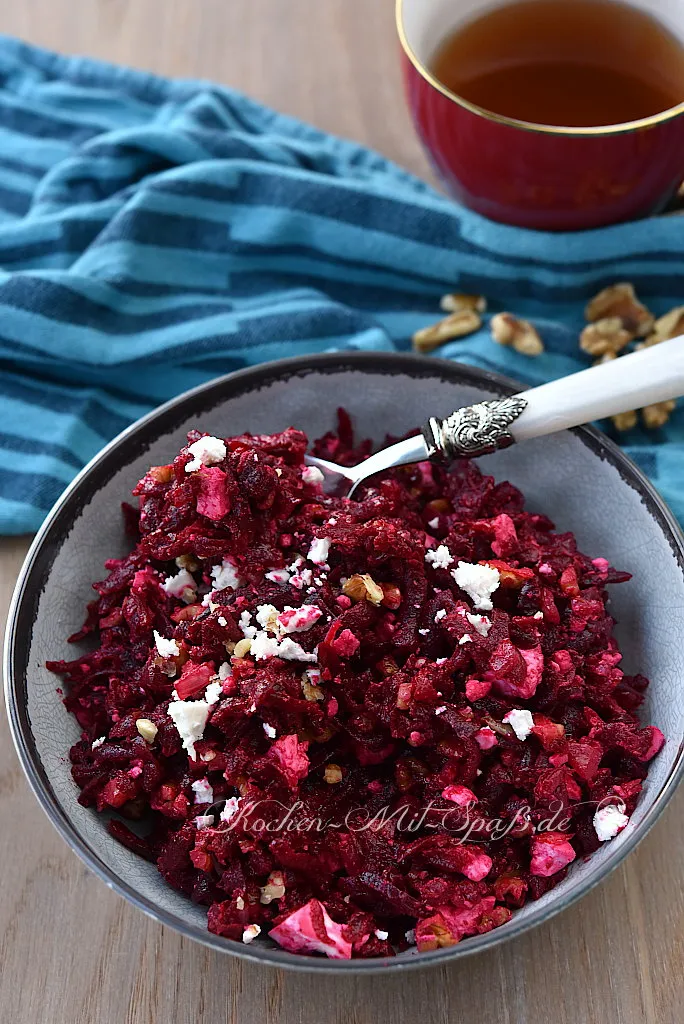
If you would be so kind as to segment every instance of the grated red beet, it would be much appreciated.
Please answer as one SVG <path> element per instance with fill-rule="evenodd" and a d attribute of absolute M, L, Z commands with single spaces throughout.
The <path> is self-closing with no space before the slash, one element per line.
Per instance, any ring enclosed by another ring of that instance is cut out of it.
<path fill-rule="evenodd" d="M 208 927 L 218 934 L 248 942 L 260 931 L 294 952 L 345 958 L 388 956 L 415 940 L 421 951 L 449 945 L 503 924 L 528 899 L 536 899 L 564 878 L 572 861 L 596 851 L 601 841 L 592 820 L 597 807 L 611 801 L 632 814 L 651 760 L 665 742 L 658 729 L 638 723 L 647 680 L 623 674 L 606 601 L 606 584 L 626 581 L 629 576 L 579 552 L 572 533 L 557 534 L 547 517 L 527 512 L 517 488 L 483 475 L 473 461 L 404 467 L 369 485 L 358 502 L 324 495 L 313 471 L 303 471 L 306 435 L 290 428 L 279 435 L 203 441 L 196 431 L 171 466 L 152 467 L 135 489 L 139 509 L 125 505 L 125 520 L 137 546 L 126 558 L 111 560 L 76 641 L 98 633 L 99 647 L 73 661 L 48 663 L 67 683 L 66 703 L 84 732 L 69 754 L 81 804 L 141 822 L 135 830 L 115 819 L 109 830 L 124 846 L 156 862 L 167 883 L 208 907 Z M 316 442 L 316 453 L 351 465 L 370 451 L 368 443 L 354 450 L 350 420 L 341 413 L 339 431 Z M 453 574 L 459 562 L 496 570 L 490 608 L 459 587 Z M 194 736 L 180 736 L 176 718 L 187 710 L 201 713 Z"/>

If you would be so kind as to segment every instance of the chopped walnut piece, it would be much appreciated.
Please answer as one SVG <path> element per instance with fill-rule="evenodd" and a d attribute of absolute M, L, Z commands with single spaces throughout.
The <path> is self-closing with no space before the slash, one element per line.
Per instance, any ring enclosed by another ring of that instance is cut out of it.
<path fill-rule="evenodd" d="M 482 313 L 486 311 L 487 307 L 487 301 L 485 296 L 461 293 L 451 293 L 443 296 L 440 301 L 440 308 L 446 312 L 452 313 L 459 312 L 463 310 L 472 310 L 478 313 Z"/>
<path fill-rule="evenodd" d="M 608 353 L 615 355 L 625 347 L 633 339 L 633 334 L 624 327 L 620 317 L 606 317 L 589 324 L 582 330 L 579 343 L 582 350 L 594 356 L 599 356 Z"/>
<path fill-rule="evenodd" d="M 493 316 L 490 322 L 490 328 L 493 339 L 498 343 L 505 346 L 511 345 L 520 322 L 511 314 L 503 312 Z"/>
<path fill-rule="evenodd" d="M 179 556 L 174 560 L 178 568 L 188 570 L 189 572 L 193 572 L 200 568 L 200 562 L 194 558 L 191 554 L 184 554 Z"/>
<path fill-rule="evenodd" d="M 136 721 L 136 728 L 140 736 L 148 743 L 153 743 L 157 735 L 158 729 L 156 725 L 150 720 L 145 718 L 141 718 Z"/>
<path fill-rule="evenodd" d="M 164 674 L 172 679 L 177 673 L 178 667 L 182 665 L 187 658 L 187 654 L 182 651 L 183 657 L 177 656 L 165 658 L 159 655 L 155 655 L 152 659 L 152 663 Z"/>
<path fill-rule="evenodd" d="M 471 334 L 479 329 L 482 323 L 481 318 L 475 310 L 466 308 L 456 312 L 436 323 L 418 331 L 413 336 L 413 349 L 420 353 L 427 353 L 445 342 Z"/>
<path fill-rule="evenodd" d="M 587 305 L 585 309 L 585 317 L 587 321 L 594 322 L 608 318 L 618 317 L 622 322 L 622 326 L 634 337 L 647 335 L 652 328 L 654 320 L 652 315 L 648 310 L 636 297 L 633 285 L 625 282 L 615 284 L 604 289 L 595 296 Z"/>
<path fill-rule="evenodd" d="M 324 693 L 320 688 L 312 684 L 307 674 L 305 672 L 301 678 L 301 687 L 305 700 L 313 702 L 314 701 L 319 701 L 324 699 Z"/>
<path fill-rule="evenodd" d="M 330 762 L 325 768 L 324 773 L 324 779 L 327 784 L 336 784 L 342 781 L 343 775 L 341 768 L 337 765 Z"/>
<path fill-rule="evenodd" d="M 667 400 L 644 407 L 641 411 L 642 418 L 644 426 L 648 429 L 659 429 L 667 423 L 676 405 L 676 400 Z"/>
<path fill-rule="evenodd" d="M 453 510 L 449 500 L 441 498 L 431 500 L 425 507 L 425 511 L 430 514 L 431 517 L 438 513 L 447 513 Z"/>
<path fill-rule="evenodd" d="M 346 581 L 342 588 L 344 594 L 356 601 L 367 600 L 374 605 L 379 606 L 385 597 L 383 588 L 373 580 L 371 576 L 367 574 L 355 574 Z"/>
<path fill-rule="evenodd" d="M 163 466 L 151 466 L 148 473 L 156 482 L 163 483 L 170 482 L 174 475 L 174 470 L 173 465 L 165 465 Z"/>
<path fill-rule="evenodd" d="M 544 350 L 544 345 L 536 329 L 529 321 L 518 318 L 507 312 L 502 312 L 492 317 L 490 324 L 492 339 L 503 346 L 510 346 L 518 353 L 529 356 L 539 356 Z"/>
<path fill-rule="evenodd" d="M 679 306 L 674 308 L 664 315 L 656 320 L 653 325 L 653 329 L 644 342 L 635 347 L 639 349 L 649 347 L 675 337 L 684 332 L 684 306 Z"/>
<path fill-rule="evenodd" d="M 244 638 L 237 642 L 234 648 L 233 655 L 234 657 L 241 658 L 248 654 L 251 648 L 251 640 L 247 638 Z"/>
<path fill-rule="evenodd" d="M 234 785 L 238 790 L 241 796 L 246 796 L 250 791 L 250 783 L 244 775 L 240 775 L 235 778 Z"/>
<path fill-rule="evenodd" d="M 634 428 L 637 423 L 637 412 L 633 410 L 614 415 L 611 419 L 616 429 L 621 432 L 624 432 Z"/>
<path fill-rule="evenodd" d="M 283 874 L 278 871 L 274 871 L 269 875 L 266 885 L 260 888 L 260 903 L 267 905 L 274 900 L 280 899 L 285 893 L 285 883 Z"/>

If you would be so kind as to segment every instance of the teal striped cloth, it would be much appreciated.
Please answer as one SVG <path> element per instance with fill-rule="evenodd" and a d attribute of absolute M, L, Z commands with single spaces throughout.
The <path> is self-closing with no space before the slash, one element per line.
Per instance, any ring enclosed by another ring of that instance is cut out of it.
<path fill-rule="evenodd" d="M 113 435 L 160 402 L 216 375 L 265 360 L 340 348 L 408 349 L 412 332 L 437 318 L 439 296 L 454 289 L 486 294 L 492 311 L 506 308 L 536 321 L 548 350 L 536 360 L 493 345 L 488 330 L 442 347 L 439 354 L 504 372 L 532 384 L 574 371 L 588 363 L 576 348 L 584 301 L 603 286 L 628 279 L 657 314 L 683 301 L 684 223 L 677 217 L 662 217 L 591 232 L 553 235 L 497 225 L 459 207 L 378 155 L 279 115 L 230 90 L 203 82 L 168 80 L 87 60 L 66 58 L 0 36 L 0 533 L 33 531 L 78 469 Z M 666 428 L 653 434 L 636 429 L 625 437 L 628 451 L 653 479 L 680 518 L 684 518 L 684 413 L 678 411 Z"/>

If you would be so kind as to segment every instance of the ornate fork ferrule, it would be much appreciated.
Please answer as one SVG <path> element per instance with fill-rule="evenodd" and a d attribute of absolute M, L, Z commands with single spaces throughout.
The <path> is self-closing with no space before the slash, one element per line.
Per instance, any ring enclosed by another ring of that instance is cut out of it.
<path fill-rule="evenodd" d="M 448 459 L 483 455 L 511 445 L 515 440 L 507 428 L 526 409 L 527 403 L 521 396 L 512 396 L 498 400 L 486 401 L 459 409 L 444 419 L 432 417 L 422 429 L 430 457 L 440 455 Z"/>

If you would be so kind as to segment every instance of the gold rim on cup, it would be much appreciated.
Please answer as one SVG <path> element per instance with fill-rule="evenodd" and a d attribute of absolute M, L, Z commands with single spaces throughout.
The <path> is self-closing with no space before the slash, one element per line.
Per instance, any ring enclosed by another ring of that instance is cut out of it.
<path fill-rule="evenodd" d="M 544 134 L 582 137 L 587 136 L 600 136 L 624 134 L 649 128 L 653 126 L 673 119 L 684 112 L 684 101 L 677 105 L 659 113 L 645 118 L 613 125 L 580 127 L 554 126 L 520 120 L 495 113 L 472 103 L 443 85 L 419 59 L 409 43 L 405 32 L 403 16 L 404 0 L 396 0 L 395 9 L 395 19 L 398 36 L 405 55 L 422 78 L 436 90 L 449 99 L 470 112 L 487 120 L 530 132 Z"/>

